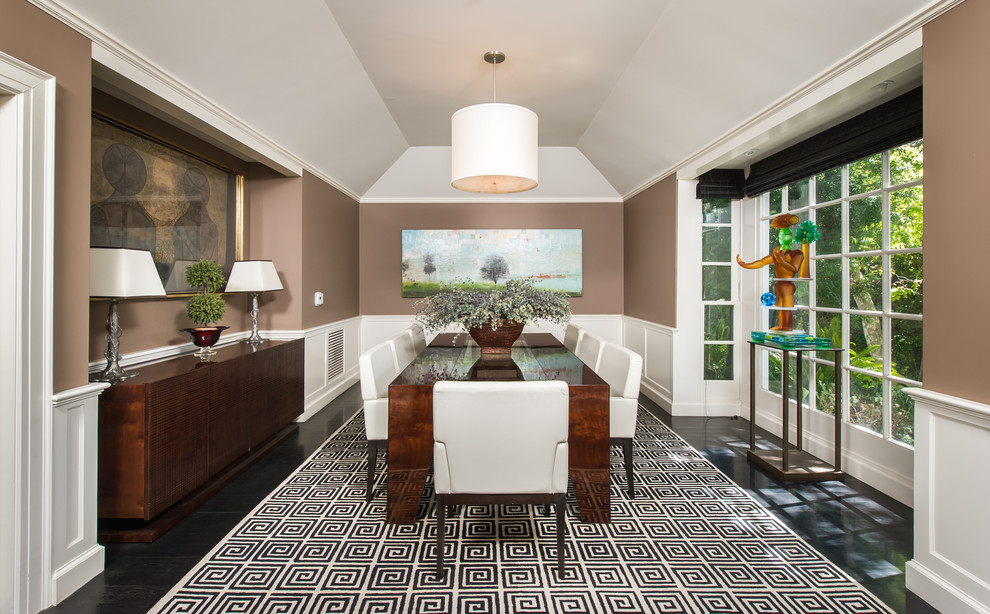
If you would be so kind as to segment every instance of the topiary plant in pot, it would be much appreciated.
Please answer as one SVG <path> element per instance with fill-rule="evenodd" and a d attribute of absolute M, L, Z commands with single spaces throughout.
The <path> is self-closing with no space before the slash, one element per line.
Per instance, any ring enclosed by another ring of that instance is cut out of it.
<path fill-rule="evenodd" d="M 228 327 L 214 325 L 223 317 L 225 310 L 225 300 L 218 292 L 223 286 L 226 280 L 219 265 L 211 260 L 201 260 L 187 268 L 185 276 L 187 283 L 199 291 L 187 300 L 186 311 L 187 317 L 199 326 L 182 330 L 190 335 L 194 344 L 200 348 L 199 354 L 203 359 L 215 353 L 211 348 L 219 339 L 220 333 Z"/>

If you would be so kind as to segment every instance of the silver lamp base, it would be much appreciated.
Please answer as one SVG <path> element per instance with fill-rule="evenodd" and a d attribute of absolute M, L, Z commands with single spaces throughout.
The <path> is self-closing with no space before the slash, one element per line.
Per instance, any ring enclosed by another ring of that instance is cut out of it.
<path fill-rule="evenodd" d="M 252 333 L 248 338 L 242 341 L 248 344 L 256 347 L 265 341 L 260 335 L 258 331 L 258 316 L 259 312 L 258 299 L 259 293 L 252 293 L 252 308 L 251 312 L 252 326 Z"/>
<path fill-rule="evenodd" d="M 111 299 L 106 327 L 106 338 L 108 345 L 105 355 L 107 362 L 106 367 L 99 373 L 91 376 L 90 380 L 96 382 L 108 382 L 112 384 L 136 376 L 138 372 L 124 370 L 119 363 L 121 357 L 119 349 L 119 341 L 122 330 L 119 324 L 118 303 L 117 299 Z"/>

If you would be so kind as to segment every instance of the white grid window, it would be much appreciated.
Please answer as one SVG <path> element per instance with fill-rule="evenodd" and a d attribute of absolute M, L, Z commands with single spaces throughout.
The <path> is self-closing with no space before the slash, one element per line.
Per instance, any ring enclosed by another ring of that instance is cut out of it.
<path fill-rule="evenodd" d="M 769 219 L 785 211 L 816 224 L 821 237 L 810 245 L 812 282 L 796 284 L 795 304 L 808 306 L 794 313 L 794 328 L 827 338 L 847 349 L 844 365 L 842 399 L 843 419 L 893 441 L 913 445 L 913 402 L 901 389 L 922 384 L 922 211 L 923 143 L 916 141 L 793 183 L 759 196 L 761 221 L 768 251 L 777 245 L 776 232 L 770 232 Z M 834 376 L 828 353 L 819 359 L 810 351 L 805 363 L 802 401 L 812 408 L 831 414 L 834 403 Z M 764 350 L 761 363 L 767 367 L 766 388 L 780 394 L 780 357 Z"/>
<path fill-rule="evenodd" d="M 736 285 L 733 281 L 733 253 L 732 201 L 728 199 L 707 199 L 702 201 L 703 209 L 702 236 L 702 301 L 704 312 L 704 379 L 711 381 L 735 380 L 734 338 L 735 292 Z"/>

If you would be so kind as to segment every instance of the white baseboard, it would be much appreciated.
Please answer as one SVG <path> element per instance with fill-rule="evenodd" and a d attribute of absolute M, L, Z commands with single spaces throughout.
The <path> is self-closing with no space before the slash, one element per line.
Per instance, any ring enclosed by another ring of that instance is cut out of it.
<path fill-rule="evenodd" d="M 914 480 L 912 476 L 906 475 L 896 467 L 881 464 L 855 452 L 855 447 L 848 445 L 848 438 L 845 434 L 842 455 L 842 468 L 844 472 L 908 506 L 914 506 Z M 805 427 L 803 435 L 803 449 L 817 457 L 830 462 L 834 457 L 834 446 L 832 440 L 824 438 Z M 779 436 L 782 428 L 782 420 L 779 409 L 772 411 L 757 409 L 757 422 L 759 426 Z M 795 434 L 793 430 L 795 426 L 792 418 L 790 440 L 793 444 Z M 741 417 L 749 418 L 748 408 L 743 414 L 741 409 Z M 848 432 L 852 427 L 846 423 L 844 432 Z"/>
<path fill-rule="evenodd" d="M 336 380 L 335 384 L 328 387 L 323 390 L 317 395 L 311 398 L 307 398 L 304 411 L 301 415 L 296 418 L 295 422 L 305 422 L 317 413 L 351 386 L 359 381 L 358 368 L 351 369 L 343 376 Z"/>
<path fill-rule="evenodd" d="M 671 414 L 672 402 L 670 398 L 651 382 L 644 377 L 641 380 L 640 391 L 643 394 L 654 402 L 667 412 Z"/>
<path fill-rule="evenodd" d="M 906 562 L 905 571 L 905 578 L 907 587 L 931 606 L 943 614 L 990 614 L 990 607 L 978 602 L 947 580 L 943 578 L 916 560 Z"/>
<path fill-rule="evenodd" d="M 901 503 L 910 507 L 914 507 L 914 477 L 906 475 L 892 467 L 880 465 L 865 458 L 844 446 L 843 453 L 843 469 L 847 473 L 893 498 Z M 817 449 L 812 448 L 812 453 L 821 458 L 829 458 L 829 454 L 833 454 L 834 447 L 829 443 L 821 442 Z"/>
<path fill-rule="evenodd" d="M 52 576 L 52 585 L 53 603 L 57 604 L 73 593 L 95 577 L 104 571 L 105 561 L 105 548 L 97 543 L 72 560 L 55 570 Z"/>
<path fill-rule="evenodd" d="M 673 411 L 671 412 L 673 416 L 716 417 L 733 417 L 741 415 L 741 405 L 737 402 L 712 402 L 673 402 L 672 407 Z"/>

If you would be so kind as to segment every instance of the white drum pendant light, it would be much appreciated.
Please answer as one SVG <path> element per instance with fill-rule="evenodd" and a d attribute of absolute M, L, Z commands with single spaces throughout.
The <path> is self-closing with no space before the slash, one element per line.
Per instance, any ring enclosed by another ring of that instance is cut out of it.
<path fill-rule="evenodd" d="M 495 102 L 495 65 L 505 60 L 503 52 L 493 51 L 485 54 L 484 60 L 493 65 L 493 102 L 465 107 L 454 113 L 451 120 L 452 136 L 452 186 L 461 190 L 478 193 L 513 193 L 534 189 L 538 184 L 538 117 L 533 111 L 520 106 Z"/>

